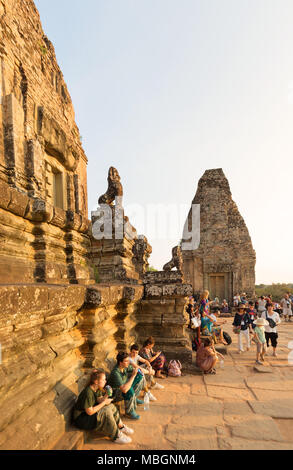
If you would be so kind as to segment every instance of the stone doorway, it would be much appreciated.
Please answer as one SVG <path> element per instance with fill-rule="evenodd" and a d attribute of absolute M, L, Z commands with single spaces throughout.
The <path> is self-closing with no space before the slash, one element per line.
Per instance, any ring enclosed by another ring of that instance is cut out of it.
<path fill-rule="evenodd" d="M 208 289 L 210 293 L 210 300 L 214 300 L 217 296 L 220 302 L 221 302 L 228 297 L 228 293 L 226 287 L 226 283 L 225 274 L 218 273 L 208 274 Z"/>

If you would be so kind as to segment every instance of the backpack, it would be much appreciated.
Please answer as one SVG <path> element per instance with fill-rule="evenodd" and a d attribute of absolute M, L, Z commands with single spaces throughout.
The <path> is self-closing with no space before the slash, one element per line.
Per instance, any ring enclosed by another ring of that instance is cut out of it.
<path fill-rule="evenodd" d="M 271 329 L 275 328 L 276 324 L 276 323 L 272 318 L 268 318 L 268 313 L 266 310 L 266 320 L 268 321 L 270 328 L 273 328 Z"/>
<path fill-rule="evenodd" d="M 168 369 L 168 376 L 174 377 L 179 376 L 181 376 L 181 372 L 182 366 L 179 360 L 172 360 L 169 362 Z"/>
<path fill-rule="evenodd" d="M 230 345 L 232 343 L 232 339 L 231 337 L 227 332 L 223 331 L 223 336 L 225 340 L 227 343 L 227 345 Z"/>

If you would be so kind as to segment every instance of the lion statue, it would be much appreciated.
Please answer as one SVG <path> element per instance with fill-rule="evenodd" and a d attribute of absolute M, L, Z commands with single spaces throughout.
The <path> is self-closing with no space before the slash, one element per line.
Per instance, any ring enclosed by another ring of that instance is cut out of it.
<path fill-rule="evenodd" d="M 116 168 L 112 167 L 110 167 L 108 174 L 108 188 L 106 193 L 101 196 L 98 200 L 99 205 L 100 204 L 107 204 L 111 206 L 112 206 L 114 202 L 116 197 L 121 197 L 122 199 L 123 193 L 123 188 L 121 183 L 119 174 Z"/>
<path fill-rule="evenodd" d="M 168 263 L 164 265 L 163 270 L 165 271 L 169 271 L 175 268 L 180 272 L 182 273 L 183 263 L 182 255 L 180 246 L 175 246 L 172 250 L 172 259 Z"/>

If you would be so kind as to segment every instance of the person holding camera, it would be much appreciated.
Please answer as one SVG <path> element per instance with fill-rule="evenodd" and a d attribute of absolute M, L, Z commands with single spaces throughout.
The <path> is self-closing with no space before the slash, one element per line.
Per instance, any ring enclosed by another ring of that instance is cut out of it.
<path fill-rule="evenodd" d="M 273 305 L 270 301 L 267 304 L 267 310 L 262 313 L 262 318 L 264 318 L 269 323 L 265 328 L 265 335 L 267 346 L 268 347 L 269 347 L 269 343 L 270 341 L 273 348 L 273 356 L 277 357 L 276 349 L 277 347 L 277 340 L 278 336 L 277 327 L 281 322 L 279 314 L 273 310 Z"/>

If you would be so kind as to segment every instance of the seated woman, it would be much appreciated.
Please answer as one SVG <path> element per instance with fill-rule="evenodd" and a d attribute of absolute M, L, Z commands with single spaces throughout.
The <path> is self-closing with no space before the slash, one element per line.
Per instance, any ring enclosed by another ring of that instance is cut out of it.
<path fill-rule="evenodd" d="M 155 344 L 155 340 L 151 337 L 149 337 L 144 343 L 142 348 L 139 353 L 139 355 L 143 358 L 148 360 L 155 371 L 155 376 L 159 378 L 166 378 L 162 375 L 162 371 L 167 368 L 165 367 L 167 366 L 166 362 L 166 358 L 162 352 L 160 351 L 156 353 L 154 353 L 153 348 Z"/>
<path fill-rule="evenodd" d="M 96 371 L 91 374 L 88 386 L 81 392 L 74 406 L 73 421 L 76 427 L 85 430 L 94 430 L 99 431 L 106 436 L 111 438 L 116 444 L 125 444 L 131 442 L 131 438 L 125 434 L 133 434 L 133 430 L 123 424 L 117 409 L 112 403 L 112 398 L 109 398 L 107 393 L 104 388 L 106 383 L 105 371 Z"/>
<path fill-rule="evenodd" d="M 215 366 L 218 360 L 218 355 L 222 356 L 221 354 L 217 353 L 214 348 L 212 338 L 205 338 L 199 347 L 196 354 L 196 366 L 200 368 L 205 374 L 216 374 Z"/>
<path fill-rule="evenodd" d="M 202 312 L 201 325 L 201 333 L 206 336 L 211 336 L 212 334 L 212 330 L 214 322 L 215 324 L 215 319 L 209 314 L 208 314 L 204 311 Z"/>
<path fill-rule="evenodd" d="M 222 303 L 222 313 L 229 313 L 229 306 L 225 298 Z"/>
<path fill-rule="evenodd" d="M 219 321 L 220 311 L 219 309 L 212 314 L 211 313 L 210 317 L 213 321 L 213 326 L 212 324 L 211 332 L 215 343 L 220 342 L 227 346 L 227 343 L 224 338 L 222 325 L 226 323 L 226 320 Z"/>

